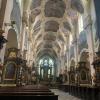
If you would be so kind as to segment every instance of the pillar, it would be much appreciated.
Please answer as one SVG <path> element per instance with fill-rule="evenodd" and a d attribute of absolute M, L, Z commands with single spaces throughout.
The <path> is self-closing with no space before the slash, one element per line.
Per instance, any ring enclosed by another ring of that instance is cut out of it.
<path fill-rule="evenodd" d="M 99 42 L 100 40 L 100 0 L 94 0 L 95 9 L 96 13 L 97 23 L 97 35 L 99 38 Z"/>

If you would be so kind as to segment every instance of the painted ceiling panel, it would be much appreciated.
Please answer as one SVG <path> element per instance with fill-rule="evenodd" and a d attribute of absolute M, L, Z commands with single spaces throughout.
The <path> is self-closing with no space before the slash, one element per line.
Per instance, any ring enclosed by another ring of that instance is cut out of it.
<path fill-rule="evenodd" d="M 59 23 L 55 21 L 51 20 L 52 21 L 47 21 L 45 24 L 45 29 L 46 33 L 48 31 L 54 32 L 58 32 L 57 31 L 59 28 Z"/>
<path fill-rule="evenodd" d="M 47 17 L 55 17 L 59 18 L 63 17 L 65 10 L 66 6 L 63 0 L 48 0 L 45 5 L 45 10 L 44 10 L 46 18 Z"/>

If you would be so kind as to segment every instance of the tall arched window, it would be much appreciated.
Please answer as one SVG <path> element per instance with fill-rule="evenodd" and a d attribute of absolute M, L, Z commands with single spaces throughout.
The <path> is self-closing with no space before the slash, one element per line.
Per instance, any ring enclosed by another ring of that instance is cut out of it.
<path fill-rule="evenodd" d="M 55 64 L 54 61 L 51 57 L 47 56 L 42 57 L 39 61 L 39 65 L 38 74 L 42 77 L 40 78 L 45 78 L 47 76 L 49 78 L 52 76 L 54 76 L 54 70 L 55 66 L 54 68 Z"/>
<path fill-rule="evenodd" d="M 79 15 L 79 23 L 78 21 L 79 25 L 78 24 L 79 28 L 79 35 L 81 31 L 82 33 L 83 29 L 83 20 L 82 15 Z"/>
<path fill-rule="evenodd" d="M 73 38 L 72 34 L 71 33 L 69 39 L 70 37 L 70 46 L 72 44 Z"/>

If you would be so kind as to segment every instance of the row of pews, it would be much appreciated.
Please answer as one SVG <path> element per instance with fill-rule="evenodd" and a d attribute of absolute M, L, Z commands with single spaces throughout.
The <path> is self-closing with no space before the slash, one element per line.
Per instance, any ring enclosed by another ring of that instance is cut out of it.
<path fill-rule="evenodd" d="M 35 99 L 33 98 L 37 99 L 36 98 L 38 99 L 39 98 L 46 100 L 58 100 L 58 95 L 55 95 L 52 91 L 48 89 L 48 87 L 40 85 L 26 85 L 28 86 L 14 87 L 0 87 L 0 96 L 18 96 L 16 97 L 20 96 L 18 97 L 23 96 L 28 96 L 28 100 L 30 96 L 31 98 Z"/>
<path fill-rule="evenodd" d="M 81 99 L 82 100 L 100 100 L 100 87 L 96 87 L 86 86 L 78 86 L 74 85 L 62 84 L 63 85 L 59 85 L 59 89 L 68 93 L 71 95 L 75 96 Z"/>

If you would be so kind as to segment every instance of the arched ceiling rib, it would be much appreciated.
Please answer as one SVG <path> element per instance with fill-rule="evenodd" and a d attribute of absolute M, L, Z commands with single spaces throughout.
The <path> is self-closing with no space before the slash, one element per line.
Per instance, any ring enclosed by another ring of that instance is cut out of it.
<path fill-rule="evenodd" d="M 58 55 L 57 54 L 53 49 L 42 49 L 37 53 L 36 57 L 37 55 L 37 58 L 39 58 L 44 55 L 50 55 L 52 57 L 57 58 Z"/>

